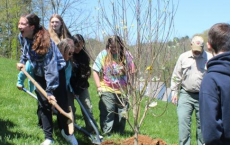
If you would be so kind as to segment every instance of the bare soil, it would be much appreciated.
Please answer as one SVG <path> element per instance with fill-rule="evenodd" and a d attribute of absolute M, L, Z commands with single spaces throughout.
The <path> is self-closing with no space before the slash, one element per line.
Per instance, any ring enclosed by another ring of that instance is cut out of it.
<path fill-rule="evenodd" d="M 148 136 L 144 135 L 138 135 L 138 145 L 167 145 L 167 143 L 161 139 L 153 139 Z M 114 141 L 110 140 L 105 141 L 100 144 L 101 145 L 134 145 L 134 137 L 129 137 L 131 138 L 128 138 L 122 141 L 119 142 L 121 143 L 115 143 Z"/>

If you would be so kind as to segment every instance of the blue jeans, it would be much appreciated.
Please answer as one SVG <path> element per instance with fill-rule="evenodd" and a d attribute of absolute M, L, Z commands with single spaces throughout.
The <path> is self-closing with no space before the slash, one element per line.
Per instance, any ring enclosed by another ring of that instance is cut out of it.
<path fill-rule="evenodd" d="M 177 110 L 179 127 L 179 145 L 190 145 L 191 143 L 191 119 L 193 111 L 195 110 L 196 122 L 196 128 L 197 126 L 196 132 L 197 145 L 201 145 L 203 144 L 203 140 L 201 132 L 200 122 L 199 111 L 199 94 L 197 93 L 191 93 L 187 92 L 183 89 L 181 89 L 180 94 L 180 96 L 178 102 Z"/>

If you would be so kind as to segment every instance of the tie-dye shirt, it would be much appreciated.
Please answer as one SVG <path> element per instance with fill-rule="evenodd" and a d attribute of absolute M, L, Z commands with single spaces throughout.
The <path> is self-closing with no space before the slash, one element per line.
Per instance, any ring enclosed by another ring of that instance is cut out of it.
<path fill-rule="evenodd" d="M 121 93 L 121 89 L 125 90 L 127 85 L 127 77 L 126 72 L 132 72 L 134 69 L 134 67 L 133 58 L 132 56 L 127 50 L 125 54 L 126 60 L 125 62 L 126 66 L 117 63 L 117 54 L 113 55 L 114 60 L 113 58 L 112 64 L 105 66 L 105 59 L 107 55 L 108 54 L 106 50 L 102 50 L 98 55 L 93 66 L 93 70 L 99 73 L 100 75 L 100 83 L 102 91 L 103 92 L 110 92 L 119 94 Z"/>

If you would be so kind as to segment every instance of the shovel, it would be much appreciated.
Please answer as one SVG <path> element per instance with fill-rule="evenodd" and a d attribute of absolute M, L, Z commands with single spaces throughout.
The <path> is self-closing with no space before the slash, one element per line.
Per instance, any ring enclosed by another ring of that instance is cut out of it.
<path fill-rule="evenodd" d="M 67 122 L 68 126 L 69 134 L 73 134 L 74 132 L 73 114 L 72 111 L 71 107 L 69 105 L 69 110 L 70 112 L 68 113 L 63 110 L 55 101 L 51 100 L 50 102 L 62 115 L 66 116 L 69 120 Z M 43 88 L 27 73 L 24 68 L 21 68 L 21 71 L 27 76 L 36 87 L 43 95 L 44 96 L 48 99 L 47 94 Z"/>
<path fill-rule="evenodd" d="M 103 139 L 102 136 L 100 136 L 99 132 L 96 126 L 88 114 L 86 110 L 80 100 L 78 96 L 74 94 L 73 94 L 75 99 L 76 99 L 78 103 L 83 111 L 83 112 L 88 120 L 92 126 L 96 134 L 96 136 L 94 136 L 90 133 L 85 130 L 76 124 L 75 125 L 76 128 L 84 133 L 89 136 L 93 144 L 97 144 L 100 145 Z"/>
<path fill-rule="evenodd" d="M 27 93 L 31 96 L 37 100 L 38 100 L 37 96 L 36 96 L 25 88 L 22 88 L 23 91 Z"/>
<path fill-rule="evenodd" d="M 94 136 L 86 130 L 85 129 L 81 127 L 76 124 L 73 125 L 77 128 L 77 129 L 81 131 L 85 134 L 90 137 L 91 141 L 93 144 L 97 144 L 97 145 L 101 144 L 102 140 L 103 140 L 102 136 L 99 135 L 99 132 L 96 126 L 93 122 L 91 118 L 89 116 L 87 112 L 82 104 L 80 100 L 76 95 L 75 98 L 79 104 L 82 109 L 84 113 L 94 129 L 96 133 L 96 137 Z M 22 88 L 22 92 L 23 91 L 27 93 L 31 96 L 37 100 L 38 100 L 36 95 L 35 95 L 26 89 L 26 88 Z"/>
<path fill-rule="evenodd" d="M 38 100 L 37 96 L 32 93 L 25 88 L 22 88 L 22 92 L 23 91 L 27 93 L 38 101 Z M 56 114 L 58 114 L 58 111 L 54 108 L 52 106 L 52 111 Z"/>

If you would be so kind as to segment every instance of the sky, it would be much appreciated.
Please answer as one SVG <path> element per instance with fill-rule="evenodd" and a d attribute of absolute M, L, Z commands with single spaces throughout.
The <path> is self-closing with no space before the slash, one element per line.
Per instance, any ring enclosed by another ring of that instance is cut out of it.
<path fill-rule="evenodd" d="M 214 24 L 222 22 L 226 23 L 230 23 L 230 0 L 180 0 L 179 2 L 179 6 L 176 14 L 174 23 L 175 25 L 175 35 L 178 37 L 188 36 L 191 37 L 195 34 L 199 33 L 203 33 L 204 31 L 209 29 Z"/>
<path fill-rule="evenodd" d="M 172 36 L 172 37 L 176 37 L 180 38 L 185 36 L 189 36 L 191 38 L 193 35 L 198 33 L 202 33 L 206 30 L 207 30 L 213 25 L 221 22 L 230 23 L 230 0 L 218 0 L 220 1 L 214 0 L 179 0 L 179 5 L 175 16 L 174 25 L 174 30 Z M 87 6 L 89 9 L 94 10 L 97 5 L 98 0 L 89 0 L 89 2 Z M 106 3 L 111 3 L 112 0 L 104 0 L 106 5 Z M 173 1 L 178 2 L 178 0 Z"/>

